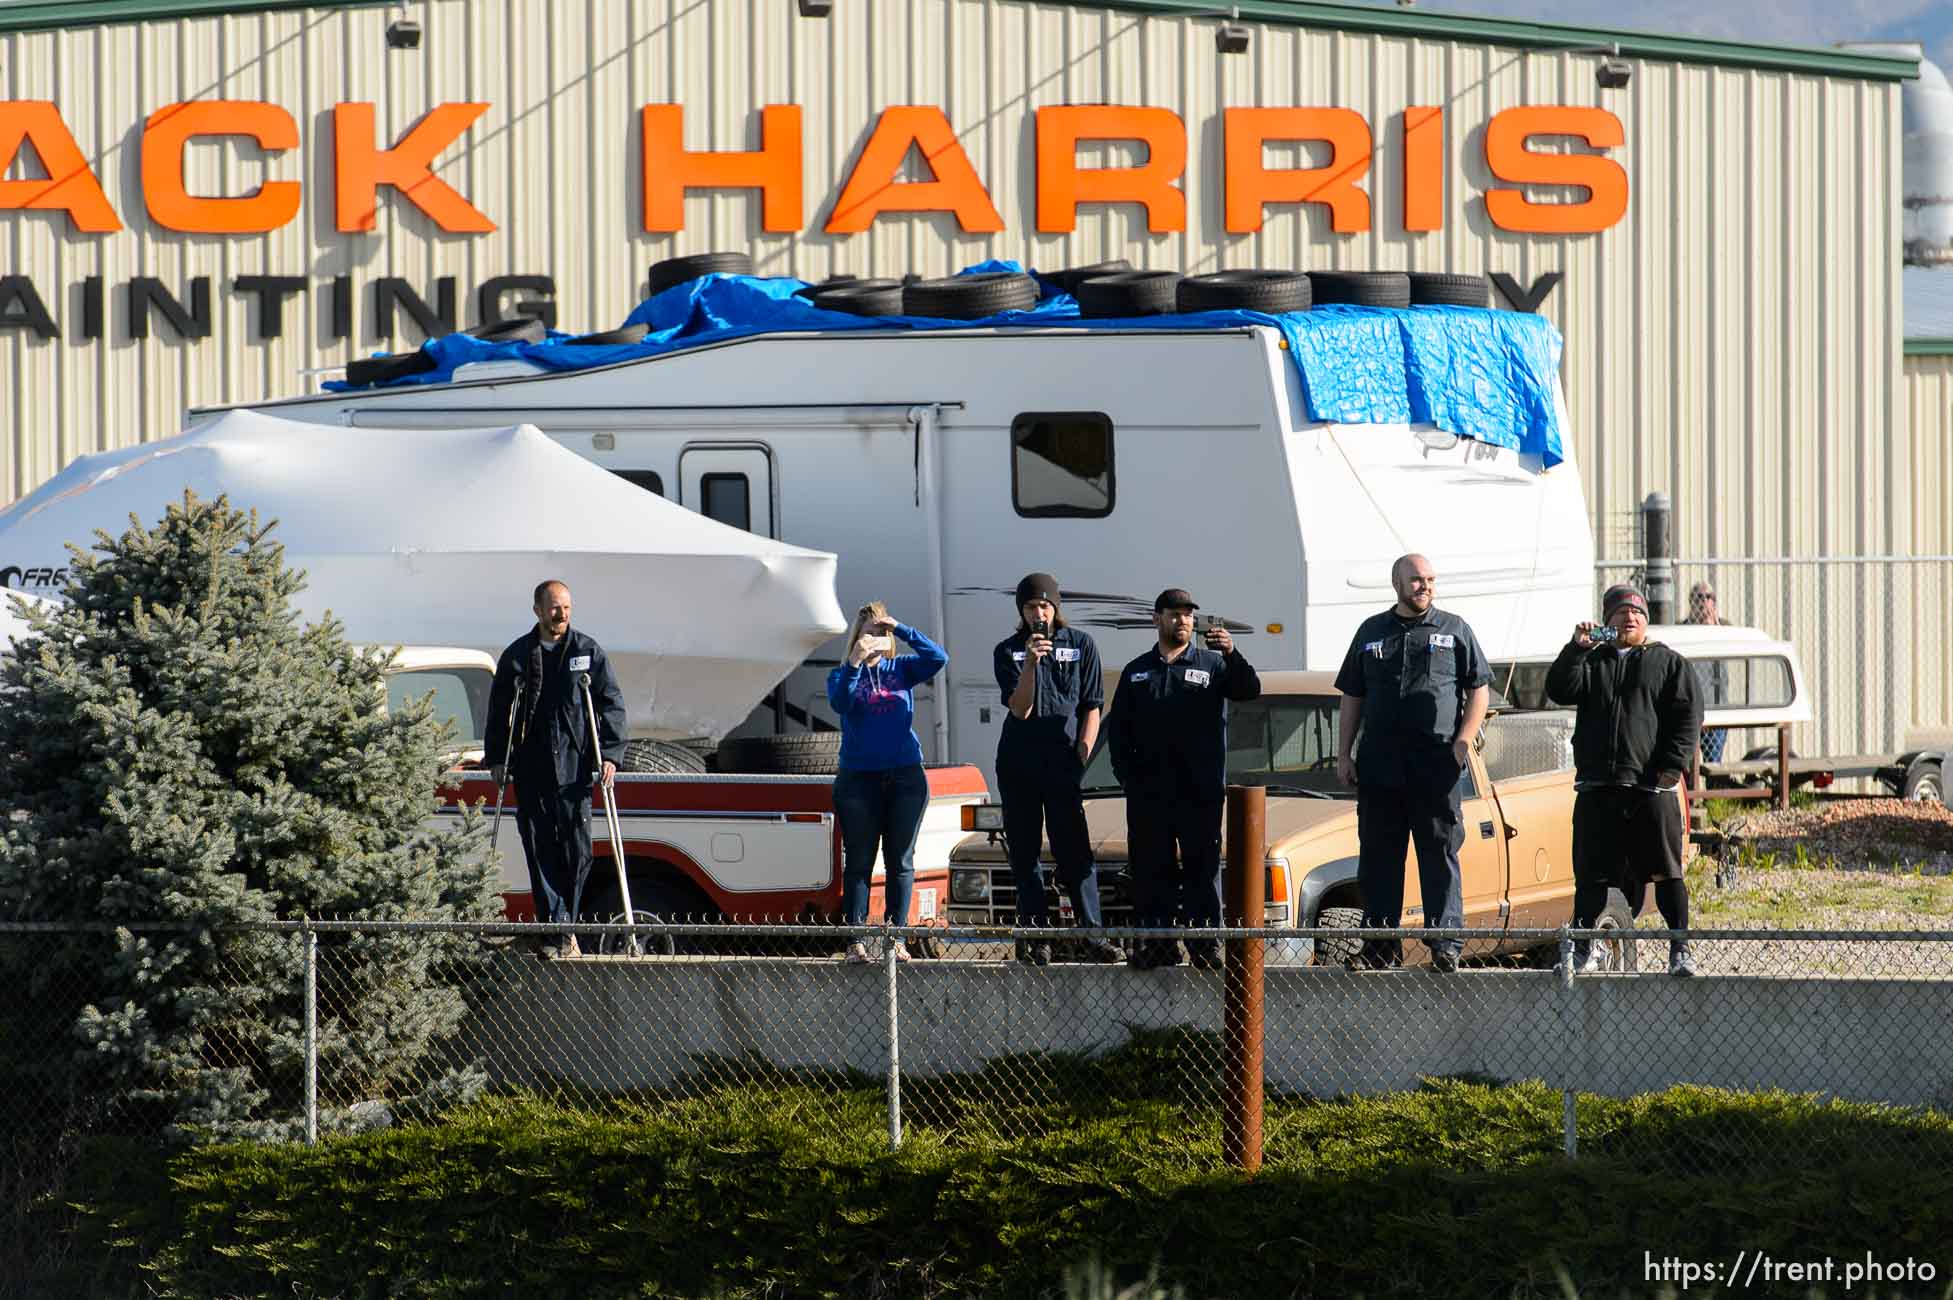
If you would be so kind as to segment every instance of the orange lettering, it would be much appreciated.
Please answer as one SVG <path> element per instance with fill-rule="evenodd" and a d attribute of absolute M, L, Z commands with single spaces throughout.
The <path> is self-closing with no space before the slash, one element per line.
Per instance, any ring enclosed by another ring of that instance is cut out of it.
<path fill-rule="evenodd" d="M 762 227 L 769 232 L 797 232 L 803 220 L 802 141 L 802 109 L 796 105 L 765 106 L 761 115 L 761 148 L 755 152 L 693 152 L 683 149 L 681 104 L 645 105 L 642 111 L 643 225 L 646 232 L 676 232 L 684 227 L 683 201 L 687 189 L 756 188 L 762 192 Z"/>
<path fill-rule="evenodd" d="M 376 227 L 377 188 L 384 184 L 395 188 L 444 230 L 461 233 L 494 232 L 495 224 L 431 171 L 432 160 L 492 106 L 484 103 L 444 103 L 431 110 L 390 149 L 375 146 L 375 109 L 370 102 L 345 102 L 334 106 L 336 206 L 337 229 L 342 232 L 370 231 Z"/>
<path fill-rule="evenodd" d="M 1139 203 L 1146 208 L 1149 232 L 1157 233 L 1186 230 L 1186 195 L 1176 184 L 1186 168 L 1187 144 L 1183 121 L 1175 112 L 1162 108 L 1106 106 L 1050 106 L 1036 110 L 1036 159 L 1037 229 L 1048 234 L 1074 231 L 1080 203 Z M 1078 169 L 1076 155 L 1079 141 L 1088 140 L 1141 140 L 1147 145 L 1147 161 L 1136 167 Z"/>
<path fill-rule="evenodd" d="M 1322 203 L 1330 208 L 1332 230 L 1341 233 L 1368 231 L 1371 224 L 1370 196 L 1357 185 L 1370 168 L 1372 145 L 1368 124 L 1360 114 L 1343 108 L 1231 108 L 1224 111 L 1225 225 L 1230 233 L 1248 233 L 1261 230 L 1265 203 Z M 1332 147 L 1330 160 L 1324 167 L 1270 170 L 1264 164 L 1264 145 L 1268 140 L 1325 141 Z"/>
<path fill-rule="evenodd" d="M 1444 221 L 1443 108 L 1412 106 L 1405 109 L 1403 115 L 1404 139 L 1403 162 L 1404 203 L 1404 227 L 1406 231 L 1432 231 L 1441 229 Z"/>
<path fill-rule="evenodd" d="M 1527 150 L 1528 139 L 1537 135 L 1576 136 L 1597 150 L 1617 147 L 1625 141 L 1622 123 L 1614 114 L 1601 108 L 1572 106 L 1538 106 L 1505 109 L 1493 117 L 1484 130 L 1485 161 L 1495 177 L 1517 185 L 1551 185 L 1584 188 L 1589 197 L 1578 203 L 1534 203 L 1520 189 L 1489 189 L 1484 196 L 1487 214 L 1496 226 L 1511 232 L 1568 234 L 1598 232 L 1614 226 L 1626 212 L 1629 186 L 1626 171 L 1614 160 L 1592 154 L 1542 154 Z"/>
<path fill-rule="evenodd" d="M 824 229 L 829 233 L 856 233 L 866 230 L 877 216 L 890 211 L 952 211 L 965 233 L 995 233 L 1004 229 L 1003 221 L 941 109 L 933 106 L 892 106 L 884 110 L 849 177 Z M 924 182 L 896 182 L 893 177 L 912 147 L 920 149 L 936 179 Z"/>
<path fill-rule="evenodd" d="M 46 179 L 0 181 L 0 210 L 66 210 L 77 230 L 96 233 L 120 231 L 122 225 L 54 103 L 47 101 L 12 101 L 0 103 L 0 177 L 12 168 L 23 145 L 31 143 L 48 175 Z"/>
<path fill-rule="evenodd" d="M 202 101 L 172 104 L 157 110 L 147 119 L 141 147 L 141 169 L 144 200 L 151 219 L 163 227 L 181 232 L 227 234 L 268 232 L 286 224 L 299 212 L 303 187 L 296 181 L 266 181 L 249 197 L 205 198 L 189 195 L 183 177 L 184 150 L 190 139 L 201 136 L 247 136 L 268 152 L 297 148 L 300 140 L 296 123 L 286 110 L 266 102 Z"/>

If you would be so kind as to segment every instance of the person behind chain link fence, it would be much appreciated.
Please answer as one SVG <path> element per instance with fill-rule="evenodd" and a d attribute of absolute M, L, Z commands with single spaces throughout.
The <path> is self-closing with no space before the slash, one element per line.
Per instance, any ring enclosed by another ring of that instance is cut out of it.
<path fill-rule="evenodd" d="M 1398 928 L 1402 921 L 1407 849 L 1415 848 L 1425 927 L 1454 929 L 1463 925 L 1460 853 L 1463 842 L 1459 781 L 1488 710 L 1490 672 L 1475 634 L 1465 620 L 1434 607 L 1437 576 L 1424 556 L 1408 553 L 1393 563 L 1391 575 L 1396 604 L 1359 624 L 1335 683 L 1341 693 L 1337 766 L 1339 778 L 1357 790 L 1359 846 L 1358 880 L 1366 928 Z M 1379 970 L 1402 965 L 1401 940 L 1366 940 L 1353 965 Z M 1456 939 L 1429 940 L 1433 971 L 1455 972 L 1462 947 Z"/>
<path fill-rule="evenodd" d="M 1124 667 L 1106 725 L 1111 762 L 1124 792 L 1137 924 L 1144 929 L 1180 925 L 1217 928 L 1221 923 L 1221 831 L 1225 802 L 1228 703 L 1258 699 L 1261 680 L 1217 619 L 1203 630 L 1204 646 L 1193 645 L 1196 604 L 1185 589 L 1169 588 L 1155 599 L 1156 646 Z M 1180 942 L 1147 940 L 1136 945 L 1129 965 L 1141 970 L 1181 963 Z M 1186 943 L 1194 967 L 1218 970 L 1222 960 L 1218 940 L 1204 939 Z"/>
<path fill-rule="evenodd" d="M 1720 707 L 1729 701 L 1729 670 L 1726 661 L 1713 658 L 1695 666 L 1704 709 Z M 1706 580 L 1693 583 L 1689 596 L 1689 616 L 1683 621 L 1690 625 L 1720 626 L 1727 623 L 1721 616 L 1714 584 Z M 1700 741 L 1700 753 L 1704 762 L 1721 762 L 1728 733 L 1722 728 L 1704 728 Z"/>
<path fill-rule="evenodd" d="M 907 925 L 914 877 L 913 852 L 929 796 L 920 743 L 914 732 L 914 689 L 933 678 L 947 664 L 947 652 L 921 632 L 893 618 L 880 601 L 861 606 L 850 630 L 845 661 L 830 672 L 827 682 L 828 702 L 841 721 L 842 746 L 832 797 L 844 844 L 843 922 L 851 927 L 867 925 L 873 869 L 879 847 L 885 870 L 885 920 L 892 925 Z M 852 963 L 872 960 L 866 943 L 858 938 L 848 944 L 844 959 Z M 897 960 L 910 959 L 905 941 L 894 940 L 892 949 Z M 893 644 L 898 637 L 913 653 L 896 655 Z"/>
<path fill-rule="evenodd" d="M 1048 573 L 1029 573 L 1015 588 L 1018 628 L 992 651 L 995 676 L 1007 712 L 997 750 L 996 769 L 1020 927 L 1049 926 L 1050 916 L 1039 861 L 1047 826 L 1056 882 L 1071 898 L 1076 924 L 1092 929 L 1103 925 L 1095 865 L 1081 794 L 1083 768 L 1098 735 L 1103 704 L 1102 671 L 1096 644 L 1088 634 L 1068 626 L 1062 614 L 1057 580 Z M 1049 965 L 1053 947 L 1047 939 L 1026 939 L 1016 944 L 1016 958 L 1028 964 Z M 1113 965 L 1125 958 L 1120 948 L 1102 939 L 1091 939 L 1083 947 L 1090 960 Z"/>
<path fill-rule="evenodd" d="M 612 783 L 628 737 L 625 699 L 604 650 L 591 636 L 570 627 L 572 596 L 565 583 L 549 579 L 534 590 L 536 626 L 508 646 L 498 659 L 489 701 L 485 753 L 507 758 L 492 769 L 498 787 L 513 775 L 517 788 L 516 820 L 527 863 L 538 922 L 569 923 L 592 865 L 590 819 L 593 770 L 607 787 Z M 545 939 L 544 955 L 580 956 L 574 934 Z M 596 710 L 599 752 L 593 752 L 582 681 L 586 677 Z M 511 726 L 510 707 L 521 684 L 522 699 Z"/>
<path fill-rule="evenodd" d="M 1603 595 L 1603 615 L 1612 639 L 1597 637 L 1598 624 L 1580 622 L 1548 673 L 1547 693 L 1554 702 L 1577 707 L 1574 737 L 1577 791 L 1573 827 L 1576 928 L 1592 929 L 1604 909 L 1609 887 L 1620 887 L 1637 915 L 1651 881 L 1662 918 L 1672 930 L 1688 928 L 1688 897 L 1683 872 L 1686 818 L 1682 781 L 1698 742 L 1703 712 L 1695 673 L 1679 652 L 1647 638 L 1648 608 L 1642 593 L 1623 583 Z M 1697 973 L 1688 940 L 1671 940 L 1669 973 L 1683 978 Z M 1581 970 L 1598 970 L 1602 954 L 1598 946 L 1582 940 L 1574 955 Z"/>

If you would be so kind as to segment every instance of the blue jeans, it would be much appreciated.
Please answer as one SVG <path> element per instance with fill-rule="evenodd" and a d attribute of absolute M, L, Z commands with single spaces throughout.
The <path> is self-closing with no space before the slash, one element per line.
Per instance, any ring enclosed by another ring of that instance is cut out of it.
<path fill-rule="evenodd" d="M 843 841 L 843 924 L 858 925 L 867 923 L 873 869 L 879 844 L 885 869 L 885 920 L 894 925 L 907 925 L 914 878 L 913 851 L 930 794 L 924 769 L 919 765 L 882 771 L 841 771 L 834 780 L 833 799 Z"/>

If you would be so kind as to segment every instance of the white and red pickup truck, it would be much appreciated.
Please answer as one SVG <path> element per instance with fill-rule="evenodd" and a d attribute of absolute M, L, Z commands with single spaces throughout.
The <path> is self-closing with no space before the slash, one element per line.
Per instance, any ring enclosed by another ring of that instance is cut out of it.
<path fill-rule="evenodd" d="M 842 850 L 829 773 L 788 774 L 706 771 L 703 758 L 675 746 L 635 740 L 625 766 L 640 760 L 657 771 L 620 771 L 613 786 L 634 912 L 638 921 L 695 922 L 741 921 L 818 922 L 838 920 L 841 910 Z M 478 804 L 491 813 L 498 795 L 481 750 L 494 663 L 488 655 L 465 649 L 407 647 L 396 655 L 387 673 L 390 704 L 433 694 L 435 713 L 455 728 L 454 767 L 441 784 L 439 820 L 459 818 L 465 805 Z M 947 923 L 949 855 L 964 834 L 962 807 L 987 800 L 986 780 L 973 765 L 928 767 L 930 799 L 914 854 L 916 876 L 909 925 Z M 510 783 L 496 835 L 505 912 L 512 921 L 534 917 L 531 889 L 514 814 L 516 790 Z M 584 914 L 622 921 L 612 850 L 599 813 L 593 835 L 595 862 L 586 887 Z M 871 919 L 880 921 L 881 888 L 871 893 Z M 721 760 L 741 750 L 737 744 L 719 750 Z"/>

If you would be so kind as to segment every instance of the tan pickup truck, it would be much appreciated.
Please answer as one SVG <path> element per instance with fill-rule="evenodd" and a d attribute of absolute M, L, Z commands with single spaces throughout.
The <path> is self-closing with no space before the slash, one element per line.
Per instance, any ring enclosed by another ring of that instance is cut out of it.
<path fill-rule="evenodd" d="M 1335 757 L 1339 696 L 1330 673 L 1275 671 L 1261 673 L 1262 697 L 1230 708 L 1227 780 L 1267 787 L 1266 923 L 1273 927 L 1355 928 L 1362 916 L 1356 883 L 1358 846 L 1355 795 L 1336 778 Z M 1465 925 L 1483 929 L 1551 928 L 1571 922 L 1573 892 L 1571 838 L 1573 791 L 1570 712 L 1494 714 L 1460 783 L 1464 836 L 1461 858 Z M 1131 925 L 1132 894 L 1123 797 L 1102 744 L 1085 768 L 1086 809 L 1099 869 L 1107 925 Z M 951 854 L 949 922 L 954 925 L 1008 925 L 1014 922 L 1014 890 L 1000 830 L 969 835 Z M 1269 945 L 1271 964 L 1338 964 L 1355 953 L 1356 938 L 1313 941 L 1301 937 Z M 1558 947 L 1515 939 L 1468 943 L 1466 959 L 1526 952 L 1549 965 Z M 1406 867 L 1406 925 L 1422 924 L 1415 860 Z M 1605 929 L 1632 927 L 1626 900 L 1614 892 L 1600 924 Z M 1633 969 L 1635 944 L 1607 944 L 1609 967 Z M 1426 961 L 1423 945 L 1409 944 L 1406 961 Z M 1041 864 L 1050 889 L 1049 844 L 1044 845 Z M 1070 923 L 1068 901 L 1060 914 Z"/>

